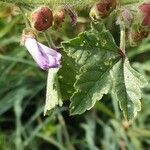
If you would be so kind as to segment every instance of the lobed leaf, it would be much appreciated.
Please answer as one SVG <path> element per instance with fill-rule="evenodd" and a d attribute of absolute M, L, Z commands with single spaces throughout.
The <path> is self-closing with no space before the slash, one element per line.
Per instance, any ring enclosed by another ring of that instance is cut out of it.
<path fill-rule="evenodd" d="M 145 86 L 147 83 L 147 82 L 142 75 L 141 75 L 137 72 L 131 67 L 127 58 L 125 60 L 121 60 L 116 63 L 113 68 L 111 74 L 112 74 L 113 82 L 113 90 L 112 90 L 114 95 L 119 102 L 121 108 L 126 119 L 128 120 L 132 120 L 137 114 L 137 112 L 141 110 L 141 101 L 140 103 L 141 95 L 141 88 Z"/>
<path fill-rule="evenodd" d="M 126 119 L 131 120 L 136 116 L 137 112 L 141 110 L 141 105 L 140 101 L 141 97 L 141 89 L 146 83 L 145 79 L 137 72 L 131 67 L 127 58 L 124 58 L 119 55 L 119 49 L 114 41 L 112 36 L 109 31 L 108 32 L 102 23 L 96 23 L 98 22 L 92 24 L 92 30 L 79 34 L 79 36 L 69 41 L 62 43 L 64 49 L 68 55 L 74 59 L 76 64 L 79 68 L 79 73 L 76 77 L 76 81 L 74 87 L 76 91 L 72 96 L 71 99 L 70 111 L 72 115 L 76 114 L 80 114 L 92 108 L 96 102 L 102 98 L 104 94 L 106 94 L 110 91 L 112 91 L 117 101 L 119 101 L 121 109 Z"/>
<path fill-rule="evenodd" d="M 103 24 L 93 23 L 91 31 L 82 33 L 76 38 L 67 42 L 63 42 L 63 46 L 67 52 L 70 57 L 74 58 L 76 63 L 81 67 L 80 70 L 80 74 L 77 78 L 77 80 L 75 84 L 75 87 L 76 91 L 71 98 L 71 104 L 70 106 L 71 110 L 71 114 L 80 114 L 90 109 L 94 105 L 96 101 L 101 99 L 104 94 L 107 94 L 111 87 L 110 71 L 113 65 L 118 59 L 118 48 L 113 39 L 111 35 L 105 28 Z"/>

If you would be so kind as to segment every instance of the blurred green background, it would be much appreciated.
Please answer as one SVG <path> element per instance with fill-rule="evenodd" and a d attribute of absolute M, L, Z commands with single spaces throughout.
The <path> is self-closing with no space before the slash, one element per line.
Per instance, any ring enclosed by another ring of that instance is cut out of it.
<path fill-rule="evenodd" d="M 78 150 L 150 150 L 150 83 L 143 91 L 142 106 L 142 110 L 138 115 L 132 125 L 125 121 L 116 101 L 110 98 L 110 96 L 105 96 L 102 101 L 98 102 L 93 109 L 79 116 L 69 116 L 69 100 L 65 100 L 63 107 L 54 109 L 49 116 L 43 117 L 43 109 L 45 101 L 45 96 L 47 72 L 42 71 L 38 68 L 25 48 L 19 44 L 22 31 L 25 27 L 23 16 L 18 9 L 18 8 L 13 5 L 4 5 L 0 4 L 0 150 Z M 133 67 L 143 74 L 144 74 L 148 81 L 150 81 L 150 37 L 141 42 L 138 46 L 134 47 L 128 46 L 127 51 L 129 58 L 132 63 Z M 67 20 L 66 20 L 61 29 L 57 30 L 51 30 L 52 37 L 57 46 L 62 41 L 74 37 L 79 33 L 89 28 L 89 24 L 88 9 L 86 9 L 79 12 L 79 17 L 77 26 L 73 28 Z M 110 30 L 118 43 L 119 40 L 119 31 L 115 24 L 114 18 L 110 17 L 106 23 L 106 25 Z M 44 41 L 42 33 L 39 40 Z"/>

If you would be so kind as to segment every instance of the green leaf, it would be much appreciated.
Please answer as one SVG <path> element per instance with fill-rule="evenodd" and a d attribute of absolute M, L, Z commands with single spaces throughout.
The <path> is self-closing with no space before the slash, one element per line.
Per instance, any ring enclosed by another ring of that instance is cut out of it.
<path fill-rule="evenodd" d="M 116 63 L 113 68 L 111 73 L 113 81 L 113 93 L 118 101 L 125 117 L 128 120 L 132 120 L 137 114 L 137 112 L 141 110 L 141 101 L 140 103 L 141 95 L 141 90 L 140 88 L 144 87 L 147 83 L 147 82 L 142 75 L 141 75 L 137 72 L 131 67 L 127 58 L 125 60 L 121 60 Z"/>
<path fill-rule="evenodd" d="M 57 75 L 57 73 L 59 69 L 57 68 L 51 68 L 51 70 L 50 68 L 48 72 L 47 87 L 46 98 L 46 102 L 44 110 L 44 115 L 46 115 L 48 111 L 52 109 L 53 108 L 58 105 L 61 106 L 62 106 L 62 102 L 61 97 L 59 86 Z"/>
<path fill-rule="evenodd" d="M 72 94 L 73 92 L 74 94 L 74 88 L 73 86 L 75 82 L 75 79 L 78 69 L 76 65 L 77 64 L 73 62 L 75 61 L 70 57 L 68 57 L 66 53 L 62 51 L 62 64 L 61 62 L 62 66 L 59 71 L 58 74 L 58 79 L 60 84 L 60 88 L 62 96 L 63 101 L 64 100 L 66 100 L 70 99 L 70 98 Z"/>
<path fill-rule="evenodd" d="M 81 67 L 79 76 L 77 76 L 77 80 L 75 84 L 75 87 L 76 91 L 71 98 L 71 104 L 70 106 L 71 110 L 71 114 L 80 114 L 90 109 L 93 107 L 96 101 L 101 99 L 103 95 L 108 93 L 110 89 L 111 85 L 110 71 L 113 66 L 113 65 L 118 59 L 118 48 L 115 43 L 111 35 L 105 28 L 103 24 L 93 23 L 91 31 L 82 33 L 76 38 L 68 42 L 63 42 L 63 46 L 67 52 L 68 50 L 68 55 L 75 59 L 75 62 Z"/>
<path fill-rule="evenodd" d="M 76 60 L 75 61 L 80 67 L 88 63 L 88 65 L 94 65 L 90 63 L 96 63 L 97 60 L 107 59 L 110 60 L 112 56 L 114 59 L 117 55 L 118 57 L 118 48 L 114 41 L 112 36 L 105 28 L 103 24 L 100 24 L 96 22 L 92 24 L 92 28 L 90 31 L 79 34 L 79 36 L 69 41 L 65 42 L 62 43 L 63 46 L 65 51 L 67 52 L 68 56 L 69 56 Z M 95 57 L 92 57 L 93 56 Z M 105 57 L 107 58 L 104 58 Z"/>
<path fill-rule="evenodd" d="M 76 93 L 71 97 L 71 103 L 70 108 L 71 106 L 71 114 L 80 114 L 92 108 L 96 102 L 97 101 L 101 99 L 103 95 L 108 93 L 111 87 L 110 71 L 113 65 L 113 63 L 110 65 L 106 65 L 101 61 L 97 62 L 98 65 L 92 66 L 79 76 L 78 79 L 75 84 L 76 89 Z"/>
<path fill-rule="evenodd" d="M 76 77 L 76 81 L 74 85 L 75 91 L 71 98 L 70 111 L 71 115 L 80 114 L 92 108 L 96 102 L 102 98 L 104 94 L 108 94 L 108 92 L 113 91 L 115 98 L 119 101 L 120 105 L 125 117 L 129 120 L 134 118 L 139 110 L 140 112 L 141 106 L 140 100 L 141 98 L 141 89 L 146 83 L 145 79 L 138 73 L 132 68 L 130 66 L 127 58 L 123 58 L 119 53 L 119 49 L 115 43 L 113 38 L 109 31 L 108 32 L 102 23 L 96 23 L 98 22 L 92 24 L 91 30 L 83 33 L 79 34 L 79 36 L 69 41 L 61 43 L 68 56 L 74 59 L 76 64 L 74 66 L 78 65 L 79 71 Z"/>

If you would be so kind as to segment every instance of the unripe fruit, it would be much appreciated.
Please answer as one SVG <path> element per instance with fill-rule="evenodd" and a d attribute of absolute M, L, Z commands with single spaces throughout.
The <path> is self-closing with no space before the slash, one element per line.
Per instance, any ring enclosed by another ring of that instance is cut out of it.
<path fill-rule="evenodd" d="M 143 4 L 139 6 L 140 11 L 142 12 L 144 16 L 143 23 L 144 26 L 150 26 L 150 3 L 143 3 Z"/>
<path fill-rule="evenodd" d="M 90 13 L 90 17 L 94 19 L 98 19 L 107 17 L 115 8 L 116 6 L 116 0 L 100 0 L 99 2 L 95 3 L 95 4 L 92 8 Z"/>
<path fill-rule="evenodd" d="M 150 14 L 150 3 L 143 3 L 143 4 L 139 6 L 139 9 L 145 14 Z"/>
<path fill-rule="evenodd" d="M 39 31 L 43 31 L 47 30 L 51 25 L 52 27 L 53 18 L 53 14 L 50 8 L 45 6 L 41 6 L 43 7 L 40 7 L 32 13 L 32 25 L 35 29 Z"/>

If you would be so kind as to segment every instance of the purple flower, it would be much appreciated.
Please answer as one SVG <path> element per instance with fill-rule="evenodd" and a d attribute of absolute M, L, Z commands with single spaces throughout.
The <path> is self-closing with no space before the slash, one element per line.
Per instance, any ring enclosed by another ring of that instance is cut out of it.
<path fill-rule="evenodd" d="M 56 68 L 60 67 L 60 64 L 61 54 L 54 50 L 38 42 L 33 38 L 29 38 L 31 37 L 27 38 L 26 39 L 24 43 L 25 46 L 29 52 L 32 56 L 35 61 L 39 66 L 40 68 L 44 70 L 48 70 L 50 68 Z"/>

